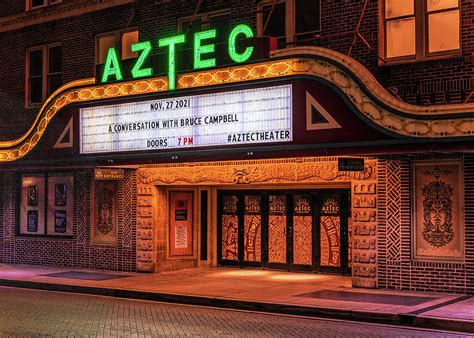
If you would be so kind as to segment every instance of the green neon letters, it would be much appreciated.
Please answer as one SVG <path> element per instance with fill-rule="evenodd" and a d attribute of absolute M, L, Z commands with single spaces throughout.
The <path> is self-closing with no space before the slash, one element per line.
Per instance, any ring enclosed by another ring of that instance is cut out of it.
<path fill-rule="evenodd" d="M 213 53 L 215 49 L 215 45 L 213 44 L 201 45 L 201 40 L 215 38 L 216 36 L 216 30 L 216 29 L 199 32 L 194 33 L 194 69 L 214 67 L 216 64 L 215 58 L 211 58 L 206 60 L 201 60 L 201 55 L 204 54 Z"/>
<path fill-rule="evenodd" d="M 215 45 L 211 39 L 215 39 L 218 33 L 215 29 L 196 32 L 192 38 L 194 43 L 193 50 L 193 68 L 198 69 L 216 67 L 216 58 L 211 54 L 215 53 Z M 231 60 L 237 63 L 247 62 L 254 52 L 254 47 L 250 46 L 246 47 L 243 52 L 238 52 L 236 46 L 239 35 L 248 40 L 254 36 L 252 29 L 247 24 L 240 24 L 232 29 L 228 39 L 228 54 Z M 139 52 L 138 56 L 135 60 L 131 72 L 127 70 L 127 74 L 131 74 L 133 79 L 153 76 L 154 71 L 152 67 L 142 68 L 152 53 L 153 45 L 149 40 L 131 45 L 131 52 Z M 176 45 L 184 43 L 186 40 L 185 35 L 177 35 L 158 40 L 158 48 L 168 47 L 168 89 L 172 90 L 176 88 Z M 115 48 L 110 48 L 108 51 L 102 75 L 100 79 L 102 83 L 113 81 L 119 81 L 123 80 L 122 69 L 122 65 L 119 59 Z"/>
<path fill-rule="evenodd" d="M 132 74 L 133 78 L 139 78 L 144 77 L 151 76 L 153 72 L 152 68 L 141 68 L 147 59 L 150 54 L 152 50 L 152 46 L 150 41 L 140 42 L 141 43 L 132 44 L 131 48 L 132 52 L 137 52 L 142 51 L 135 64 L 132 70 Z"/>
<path fill-rule="evenodd" d="M 159 41 L 159 47 L 169 46 L 169 50 L 168 57 L 169 55 L 168 70 L 168 83 L 169 81 L 168 88 L 170 90 L 174 90 L 175 88 L 175 45 L 181 43 L 185 42 L 185 35 L 178 35 L 167 38 L 161 39 Z"/>
<path fill-rule="evenodd" d="M 244 62 L 248 60 L 251 56 L 253 52 L 254 47 L 247 47 L 243 53 L 238 53 L 236 50 L 236 40 L 238 35 L 241 34 L 245 35 L 246 38 L 253 38 L 253 33 L 250 27 L 244 24 L 241 24 L 233 28 L 229 36 L 229 55 L 232 60 L 238 63 Z"/>
<path fill-rule="evenodd" d="M 109 48 L 105 64 L 102 78 L 101 82 L 107 82 L 109 76 L 113 75 L 115 76 L 117 81 L 119 81 L 123 79 L 119 61 L 118 60 L 117 54 L 115 50 L 115 48 Z"/>

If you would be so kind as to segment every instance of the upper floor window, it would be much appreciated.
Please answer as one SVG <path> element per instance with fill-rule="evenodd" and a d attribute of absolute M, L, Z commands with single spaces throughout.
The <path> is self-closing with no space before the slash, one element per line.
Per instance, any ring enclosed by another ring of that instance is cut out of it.
<path fill-rule="evenodd" d="M 29 10 L 47 6 L 50 5 L 57 4 L 62 2 L 62 0 L 27 0 L 26 5 L 26 9 Z"/>
<path fill-rule="evenodd" d="M 416 60 L 433 57 L 453 54 L 460 51 L 460 7 L 459 0 L 384 0 L 382 8 L 383 12 L 383 23 L 384 41 L 382 53 L 383 58 L 388 61 Z"/>
<path fill-rule="evenodd" d="M 40 104 L 45 101 L 48 96 L 61 86 L 62 82 L 61 70 L 62 66 L 61 55 L 61 45 L 57 44 L 53 44 L 34 48 L 27 50 L 27 72 L 26 103 L 28 106 L 33 105 Z"/>
<path fill-rule="evenodd" d="M 216 44 L 226 43 L 230 32 L 230 13 L 227 11 L 217 11 L 215 12 L 204 13 L 194 16 L 186 17 L 178 19 L 179 32 L 191 37 L 197 32 L 209 29 L 216 29 L 216 37 L 214 40 Z M 185 43 L 184 42 L 183 48 L 192 48 L 193 44 L 193 39 L 189 37 Z"/>
<path fill-rule="evenodd" d="M 259 36 L 271 36 L 277 38 L 279 48 L 283 48 L 286 46 L 314 44 L 314 35 L 321 30 L 321 19 L 320 21 L 321 5 L 320 0 L 263 0 L 258 4 L 257 27 Z"/>
<path fill-rule="evenodd" d="M 130 31 L 121 31 L 101 34 L 96 37 L 96 64 L 101 64 L 105 63 L 108 51 L 111 48 L 115 48 L 120 54 L 122 60 L 138 57 L 138 53 L 132 52 L 131 47 L 132 44 L 138 43 L 139 35 L 137 30 L 132 30 Z"/>

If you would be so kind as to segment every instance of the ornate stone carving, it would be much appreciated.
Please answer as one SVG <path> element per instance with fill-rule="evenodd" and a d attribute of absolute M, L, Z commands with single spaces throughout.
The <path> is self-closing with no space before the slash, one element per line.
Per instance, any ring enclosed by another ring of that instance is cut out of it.
<path fill-rule="evenodd" d="M 137 229 L 136 233 L 137 237 L 137 270 L 144 272 L 153 272 L 153 254 L 154 250 L 153 245 L 154 241 L 153 234 L 153 191 L 153 186 L 140 184 L 138 188 L 137 206 Z"/>
<path fill-rule="evenodd" d="M 354 263 L 373 264 L 377 263 L 376 262 L 376 254 L 377 253 L 373 252 L 358 251 L 354 253 L 354 255 L 353 259 Z"/>
<path fill-rule="evenodd" d="M 353 207 L 358 208 L 376 208 L 376 199 L 375 195 L 357 195 L 353 197 Z"/>
<path fill-rule="evenodd" d="M 375 222 L 376 218 L 376 213 L 375 209 L 358 209 L 353 212 L 353 218 L 355 222 Z"/>
<path fill-rule="evenodd" d="M 355 238 L 354 243 L 354 249 L 369 250 L 375 250 L 376 248 L 376 239 L 374 238 L 368 238 L 362 237 L 358 236 L 360 237 Z"/>
<path fill-rule="evenodd" d="M 376 288 L 377 286 L 376 279 L 374 278 L 363 278 L 354 276 L 352 279 L 352 285 L 353 287 L 366 288 Z"/>
<path fill-rule="evenodd" d="M 376 223 L 359 223 L 355 225 L 354 224 L 353 231 L 354 235 L 367 236 L 375 236 L 376 234 Z"/>
<path fill-rule="evenodd" d="M 354 264 L 352 268 L 353 276 L 369 278 L 375 278 L 376 274 L 376 266 L 372 265 L 364 265 Z"/>
<path fill-rule="evenodd" d="M 376 183 L 374 182 L 361 182 L 353 185 L 353 192 L 356 194 L 375 194 L 376 192 Z"/>
<path fill-rule="evenodd" d="M 227 184 L 268 183 L 324 182 L 344 182 L 348 181 L 374 179 L 375 174 L 376 160 L 367 160 L 364 172 L 344 172 L 338 171 L 338 165 L 336 161 L 319 161 L 315 158 L 311 161 L 297 162 L 295 158 L 282 161 L 278 160 L 256 160 L 247 165 L 236 165 L 232 162 L 203 163 L 191 166 L 186 164 L 170 167 L 166 166 L 139 170 L 139 181 L 144 184 L 208 184 L 212 185 Z M 375 188 L 375 183 L 369 183 L 370 187 L 359 188 L 366 194 L 372 193 Z M 365 189 L 371 189 L 365 193 Z"/>
<path fill-rule="evenodd" d="M 233 176 L 234 176 L 233 180 L 235 184 L 249 184 L 250 182 L 250 178 L 246 169 L 240 169 L 242 170 L 236 169 L 234 169 Z"/>

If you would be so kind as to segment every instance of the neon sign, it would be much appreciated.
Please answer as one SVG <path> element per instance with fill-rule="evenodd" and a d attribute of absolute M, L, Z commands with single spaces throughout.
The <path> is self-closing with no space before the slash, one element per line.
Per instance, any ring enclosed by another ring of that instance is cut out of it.
<path fill-rule="evenodd" d="M 216 60 L 212 55 L 215 51 L 215 45 L 211 40 L 216 38 L 217 33 L 215 29 L 195 32 L 193 39 L 194 44 L 193 49 L 193 68 L 198 69 L 216 67 Z M 241 24 L 234 27 L 229 34 L 228 43 L 228 54 L 231 60 L 237 63 L 241 63 L 247 61 L 252 55 L 254 51 L 254 47 L 248 46 L 242 51 L 237 50 L 237 42 L 239 38 L 251 39 L 254 35 L 252 30 L 247 24 Z M 157 45 L 158 48 L 168 48 L 168 89 L 173 90 L 176 86 L 176 62 L 177 46 L 186 42 L 186 35 L 183 34 L 159 39 Z M 131 45 L 132 52 L 137 52 L 139 55 L 134 64 L 131 71 L 131 76 L 135 79 L 152 76 L 154 72 L 153 68 L 149 67 L 144 68 L 144 65 L 150 56 L 153 49 L 153 45 L 149 40 Z M 102 83 L 113 81 L 119 81 L 123 80 L 122 66 L 115 48 L 109 48 L 101 78 Z"/>
<path fill-rule="evenodd" d="M 292 85 L 275 86 L 169 98 L 162 98 L 144 101 L 121 103 L 110 105 L 80 108 L 80 154 L 111 153 L 133 151 L 149 151 L 204 147 L 215 147 L 272 143 L 291 142 L 293 137 L 292 116 Z"/>

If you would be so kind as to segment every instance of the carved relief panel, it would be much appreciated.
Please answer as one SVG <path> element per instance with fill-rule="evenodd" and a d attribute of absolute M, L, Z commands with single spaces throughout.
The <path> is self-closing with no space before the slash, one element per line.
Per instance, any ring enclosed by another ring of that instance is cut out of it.
<path fill-rule="evenodd" d="M 463 258 L 464 246 L 463 187 L 462 161 L 415 162 L 413 166 L 414 170 L 414 186 L 413 199 L 414 203 L 413 224 L 413 255 L 415 259 L 442 260 L 459 260 Z"/>

